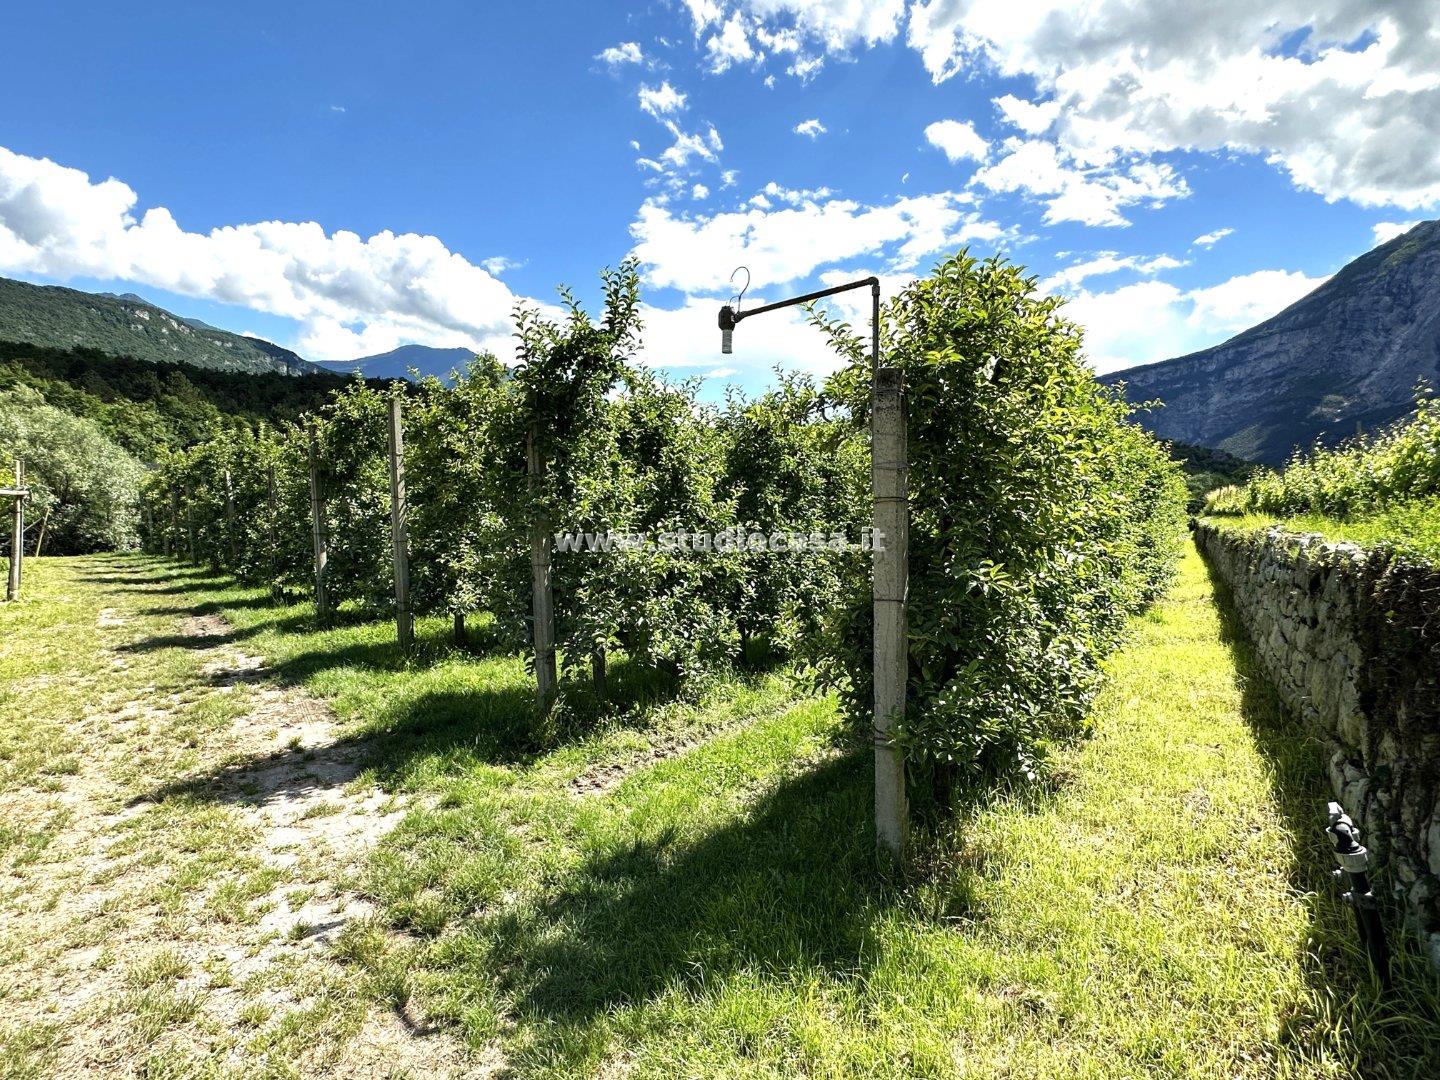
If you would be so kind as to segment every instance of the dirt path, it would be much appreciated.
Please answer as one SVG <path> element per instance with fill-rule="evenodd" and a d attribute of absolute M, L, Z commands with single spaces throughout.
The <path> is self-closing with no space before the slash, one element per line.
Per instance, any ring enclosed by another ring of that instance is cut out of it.
<path fill-rule="evenodd" d="M 34 857 L 7 860 L 0 913 L 5 978 L 0 987 L 0 1075 L 26 1075 L 19 1062 L 46 1062 L 41 1075 L 66 1076 L 220 1073 L 358 1076 L 447 1076 L 479 1073 L 449 1036 L 408 1025 L 403 1013 L 366 1004 L 335 954 L 347 934 L 382 933 L 356 883 L 362 857 L 401 819 L 406 803 L 361 779 L 363 749 L 343 737 L 326 702 L 279 682 L 263 656 L 240 647 L 225 619 L 205 612 L 157 618 L 145 604 L 157 594 L 140 580 L 117 592 L 74 573 L 52 583 L 92 610 L 96 676 L 74 699 L 82 707 L 62 728 L 73 746 L 57 776 L 0 791 L 0 821 L 42 823 L 47 836 Z M 22 689 L 31 696 L 86 676 L 58 669 L 31 677 Z M 35 627 L 34 647 L 57 660 L 44 635 L 66 633 L 74 623 Z"/>

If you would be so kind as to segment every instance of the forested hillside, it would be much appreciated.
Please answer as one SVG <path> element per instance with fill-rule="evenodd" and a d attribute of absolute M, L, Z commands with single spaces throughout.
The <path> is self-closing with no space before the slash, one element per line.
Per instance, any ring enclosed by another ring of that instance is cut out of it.
<path fill-rule="evenodd" d="M 160 362 L 176 362 L 223 371 L 300 373 L 314 370 L 310 364 L 293 352 L 261 339 L 232 333 L 175 315 L 132 294 L 121 296 L 90 293 L 58 286 L 41 286 L 0 277 L 0 339 L 61 348 L 80 347 Z"/>
<path fill-rule="evenodd" d="M 295 377 L 273 372 L 228 372 L 114 356 L 88 348 L 58 349 L 0 340 L 0 391 L 26 385 L 38 392 L 46 403 L 95 422 L 108 437 L 142 460 L 154 460 L 162 450 L 185 448 L 225 428 L 294 420 L 323 403 L 335 391 L 351 381 L 339 375 L 320 373 Z"/>

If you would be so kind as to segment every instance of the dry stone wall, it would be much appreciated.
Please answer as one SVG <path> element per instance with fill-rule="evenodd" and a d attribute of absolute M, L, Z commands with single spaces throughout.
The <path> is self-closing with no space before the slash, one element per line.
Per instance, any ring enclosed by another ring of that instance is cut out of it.
<path fill-rule="evenodd" d="M 1330 776 L 1335 796 L 1362 828 L 1364 841 L 1377 857 L 1377 889 L 1392 889 L 1402 897 L 1408 920 L 1436 964 L 1440 966 L 1440 683 L 1440 569 L 1384 549 L 1370 550 L 1309 535 L 1231 530 L 1201 523 L 1195 539 L 1215 572 L 1230 586 L 1235 611 L 1249 634 L 1259 661 L 1284 703 L 1330 751 Z"/>

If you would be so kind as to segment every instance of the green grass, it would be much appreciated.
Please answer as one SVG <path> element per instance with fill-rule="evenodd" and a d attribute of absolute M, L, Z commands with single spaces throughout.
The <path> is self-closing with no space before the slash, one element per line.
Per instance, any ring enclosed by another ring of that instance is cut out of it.
<path fill-rule="evenodd" d="M 1385 545 L 1409 555 L 1440 563 L 1440 499 L 1425 499 L 1386 507 L 1369 514 L 1340 519 L 1313 514 L 1289 516 L 1250 514 L 1235 516 L 1217 516 L 1206 519 L 1223 528 L 1253 530 L 1279 526 L 1289 532 L 1321 534 L 1334 541 L 1346 541 L 1368 546 Z"/>
<path fill-rule="evenodd" d="M 1328 791 L 1319 750 L 1283 718 L 1193 552 L 1171 597 L 1135 623 L 1133 642 L 1111 661 L 1091 740 L 1061 751 L 1054 779 L 1043 787 L 977 794 L 940 834 L 919 837 L 914 871 L 895 880 L 874 868 L 868 748 L 829 697 L 814 697 L 780 671 L 721 680 L 683 699 L 619 661 L 612 672 L 618 703 L 604 709 L 573 686 L 566 722 L 540 733 L 521 657 L 457 651 L 440 620 L 422 620 L 415 657 L 398 653 L 391 624 L 350 616 L 330 630 L 315 629 L 309 607 L 274 608 L 259 592 L 147 561 L 172 612 L 223 611 L 238 645 L 267 657 L 278 677 L 331 700 L 341 719 L 341 739 L 366 756 L 365 781 L 418 799 L 366 861 L 356 884 L 377 906 L 377 916 L 349 924 L 336 947 L 347 975 L 314 991 L 306 1007 L 274 1018 L 257 997 L 239 1010 L 235 1039 L 274 1062 L 322 1032 L 353 1032 L 357 997 L 453 1032 L 486 1061 L 502 1061 L 516 1076 L 631 1076 L 1422 1077 L 1440 1075 L 1438 980 L 1421 959 L 1401 952 L 1398 993 L 1384 1001 L 1367 976 L 1347 912 L 1334 896 L 1320 823 Z M 144 853 L 168 836 L 183 854 L 161 901 L 182 905 L 220 824 L 197 782 L 224 763 L 207 753 L 219 705 L 154 733 L 161 743 L 197 739 L 195 767 L 150 793 L 174 814 L 129 824 L 119 840 Z M 134 1038 L 167 1065 L 165 1031 L 197 1022 L 174 955 L 159 952 L 129 970 Z M 254 866 L 241 866 L 209 895 L 209 917 L 242 925 L 273 882 Z M 0 1063 L 18 1075 L 52 1053 L 57 1034 L 40 1024 L 15 1030 Z M 53 748 L 25 743 L 13 773 L 37 783 L 52 761 L 84 750 L 60 741 Z M 8 841 L 32 874 L 53 848 L 40 824 Z M 130 656 L 165 657 L 177 645 L 162 628 L 140 636 Z"/>

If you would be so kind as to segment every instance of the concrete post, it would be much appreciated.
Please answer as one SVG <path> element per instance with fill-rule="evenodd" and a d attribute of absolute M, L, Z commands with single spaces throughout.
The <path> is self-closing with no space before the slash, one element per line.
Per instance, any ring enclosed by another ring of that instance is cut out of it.
<path fill-rule="evenodd" d="M 399 396 L 393 396 L 389 403 L 389 453 L 391 496 L 391 516 L 396 612 L 397 638 L 402 649 L 409 650 L 413 643 L 413 616 L 410 609 L 408 555 L 408 511 L 403 454 L 402 402 Z"/>
<path fill-rule="evenodd" d="M 892 729 L 904 715 L 908 669 L 907 606 L 908 584 L 908 514 L 906 421 L 902 371 L 885 367 L 875 372 L 872 414 L 872 492 L 873 496 L 874 712 L 875 810 L 878 847 L 900 861 L 905 857 L 908 835 L 908 813 L 903 755 L 891 738 Z"/>

